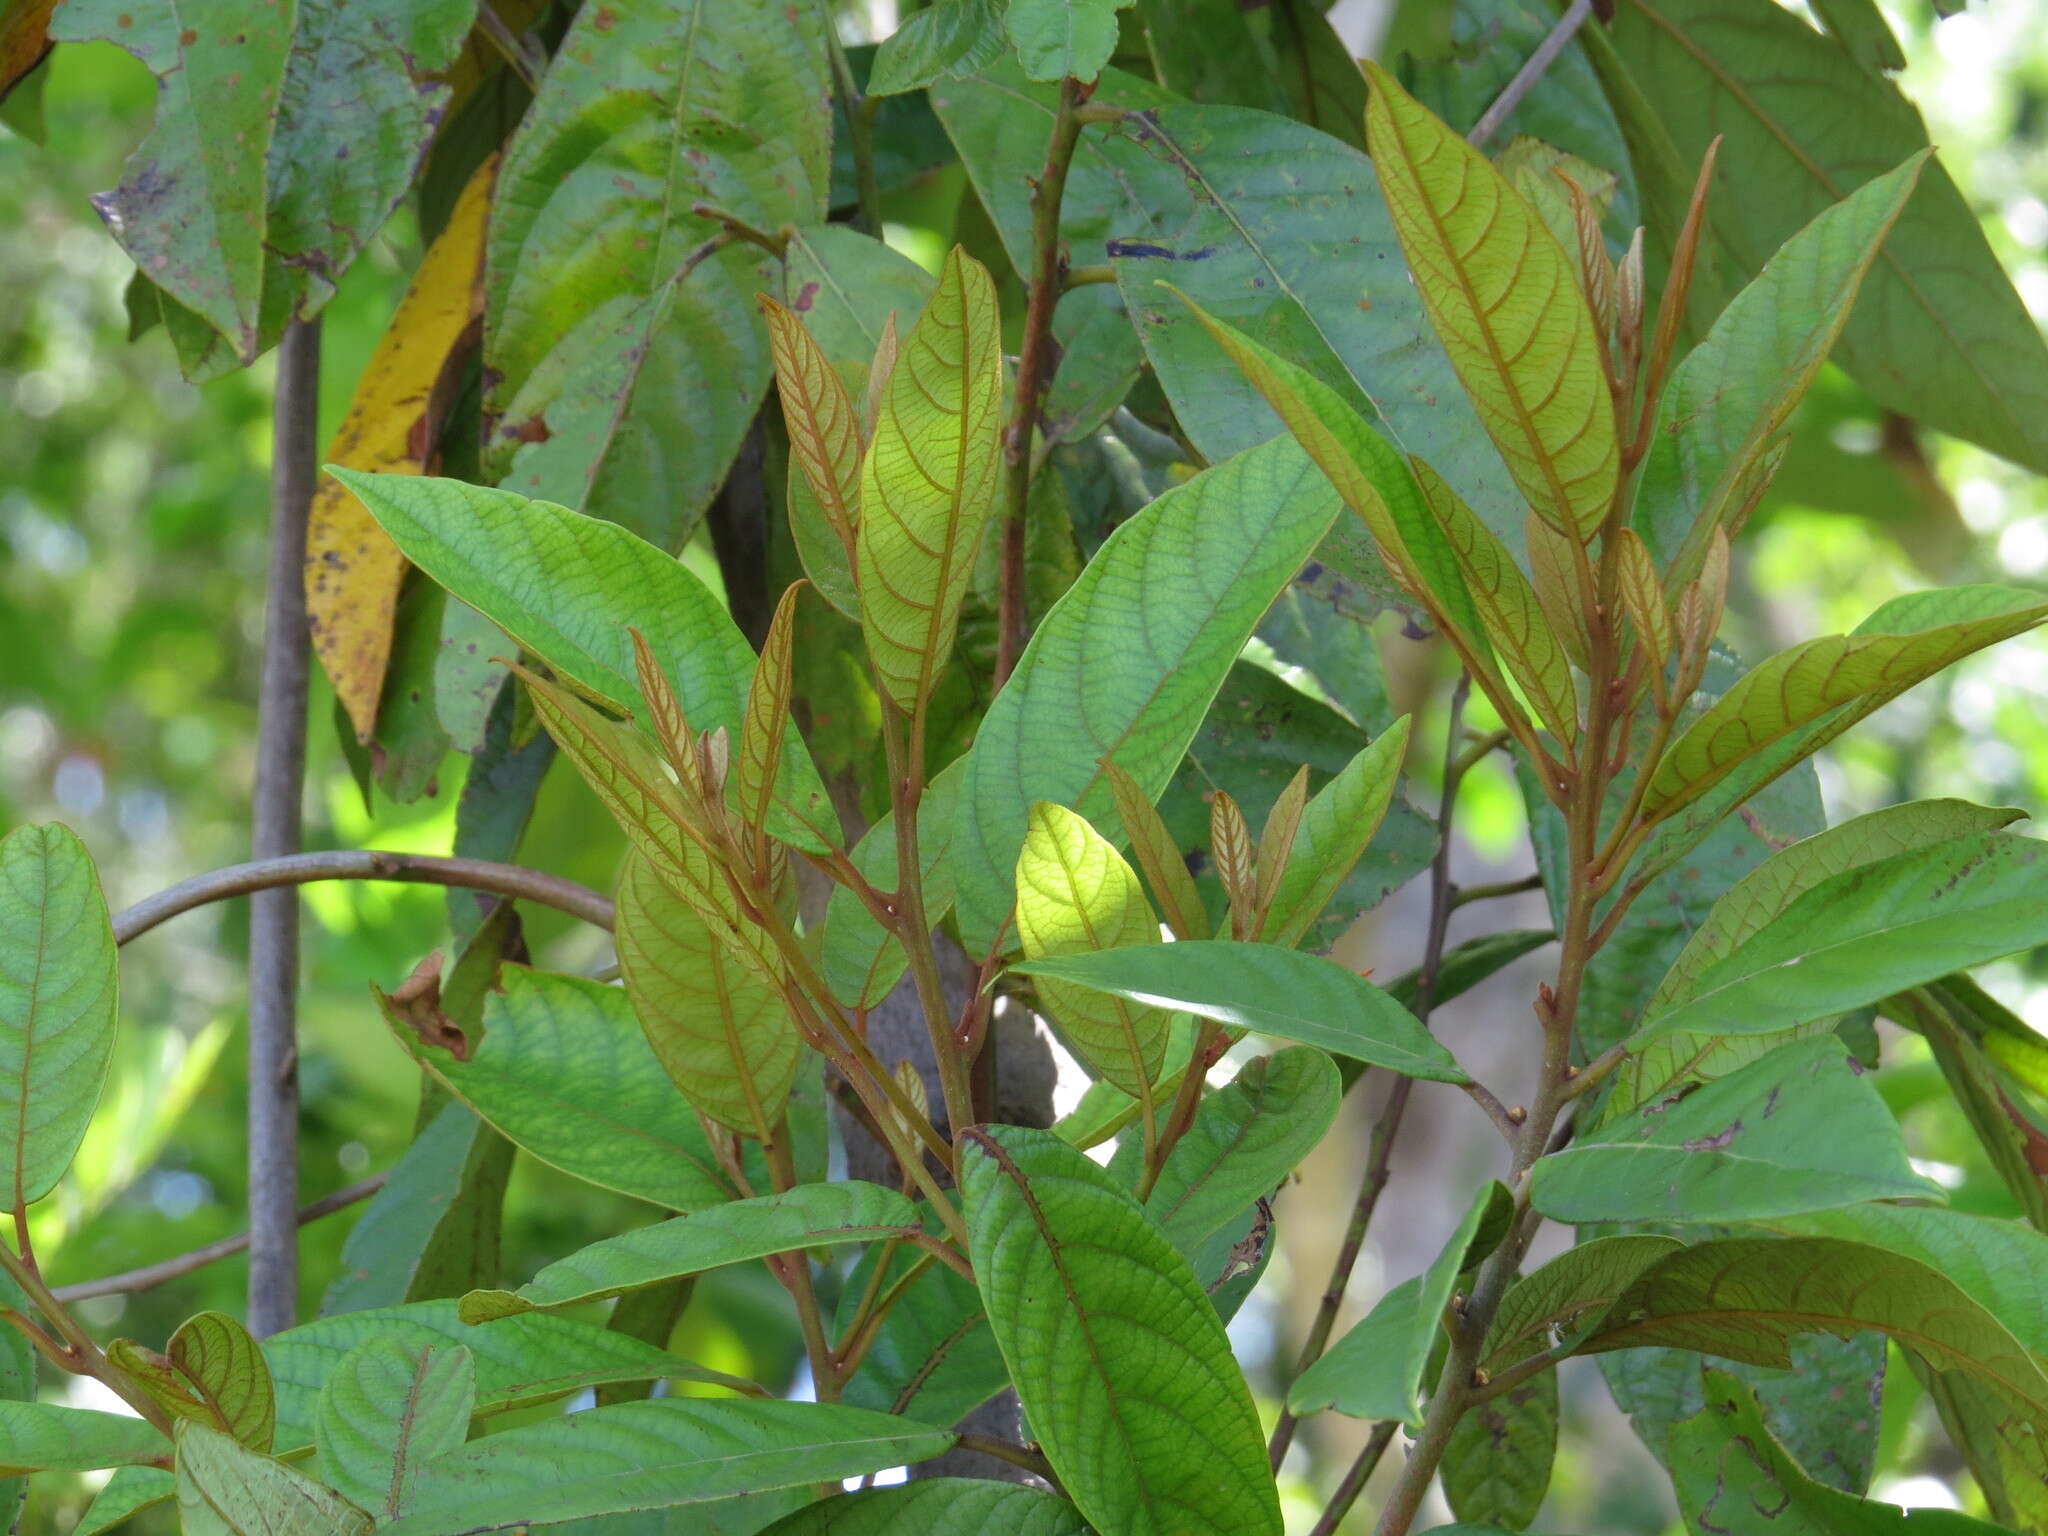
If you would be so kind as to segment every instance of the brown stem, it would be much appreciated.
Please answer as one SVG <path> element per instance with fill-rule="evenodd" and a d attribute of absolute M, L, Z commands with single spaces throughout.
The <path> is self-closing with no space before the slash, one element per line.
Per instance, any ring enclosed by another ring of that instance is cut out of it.
<path fill-rule="evenodd" d="M 975 1434 L 962 1434 L 957 1437 L 958 1448 L 977 1452 L 1022 1468 L 1058 1487 L 1057 1475 L 1045 1457 L 1025 1447 L 992 1437 Z"/>
<path fill-rule="evenodd" d="M 251 855 L 258 860 L 295 854 L 301 847 L 309 661 L 306 585 L 307 520 L 318 466 L 317 421 L 321 331 L 317 319 L 288 324 L 277 356 L 271 522 L 252 813 Z M 247 1324 L 259 1338 L 292 1326 L 297 1308 L 296 1188 L 298 1165 L 296 1002 L 299 966 L 299 899 L 294 891 L 272 887 L 250 903 L 247 1145 L 250 1247 Z"/>
<path fill-rule="evenodd" d="M 1592 13 L 1592 0 L 1575 0 L 1465 137 L 1474 148 L 1484 145 L 1509 117 L 1557 59 Z"/>
<path fill-rule="evenodd" d="M 1070 76 L 1061 82 L 1044 164 L 1031 196 L 1033 267 L 1016 380 L 1013 418 L 1003 434 L 1006 469 L 998 653 L 994 681 L 998 689 L 1007 680 L 1022 649 L 1026 619 L 1024 608 L 1024 560 L 1027 513 L 1032 475 L 1031 443 L 1041 402 L 1057 365 L 1051 335 L 1053 315 L 1063 288 L 1063 258 L 1058 231 L 1064 187 L 1081 128 L 1078 113 L 1088 88 Z"/>
<path fill-rule="evenodd" d="M 1529 875 L 1513 880 L 1494 883 L 1454 887 L 1450 900 L 1453 911 L 1473 902 L 1505 897 L 1542 889 L 1543 881 L 1540 872 L 1533 872 Z"/>
<path fill-rule="evenodd" d="M 140 901 L 117 915 L 112 925 L 117 942 L 124 945 L 177 915 L 212 903 L 253 893 L 327 880 L 358 880 L 429 884 L 474 890 L 549 906 L 609 931 L 613 923 L 613 903 L 578 883 L 519 866 L 469 858 L 434 856 L 374 850 L 334 850 L 302 853 L 254 860 L 201 874 Z"/>
<path fill-rule="evenodd" d="M 850 63 L 839 36 L 834 8 L 827 0 L 819 0 L 831 71 L 848 125 L 848 141 L 854 163 L 857 198 L 857 228 L 878 239 L 882 232 L 879 184 L 874 161 L 872 107 L 855 82 Z"/>
<path fill-rule="evenodd" d="M 54 1288 L 51 1293 L 55 1301 L 65 1305 L 106 1296 L 141 1293 L 245 1250 L 250 1245 L 247 1233 L 228 1237 L 178 1256 L 112 1276 Z M 298 1226 L 307 1224 L 366 1200 L 384 1187 L 389 1175 L 381 1172 L 336 1191 L 297 1210 L 295 1219 Z"/>
<path fill-rule="evenodd" d="M 1365 1446 L 1345 1473 L 1326 1508 L 1311 1532 L 1311 1536 L 1331 1536 L 1342 1522 L 1380 1462 L 1397 1429 L 1396 1421 L 1384 1420 L 1376 1425 Z"/>

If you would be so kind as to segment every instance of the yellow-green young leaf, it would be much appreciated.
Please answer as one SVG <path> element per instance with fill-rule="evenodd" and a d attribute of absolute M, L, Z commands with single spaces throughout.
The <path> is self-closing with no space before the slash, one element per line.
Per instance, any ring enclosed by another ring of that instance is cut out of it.
<path fill-rule="evenodd" d="M 361 1536 L 371 1529 L 371 1518 L 338 1494 L 283 1463 L 247 1449 L 230 1438 L 196 1422 L 186 1421 L 179 1428 L 176 1459 L 177 1497 L 182 1528 L 187 1536 Z"/>
<path fill-rule="evenodd" d="M 0 1205 L 16 1210 L 43 1198 L 62 1176 L 82 1140 L 105 1080 L 117 1023 L 117 952 L 101 887 L 90 856 L 78 838 L 63 825 L 20 826 L 0 841 L 0 1036 Z"/>
<path fill-rule="evenodd" d="M 1560 530 L 1590 539 L 1608 513 L 1618 481 L 1618 448 L 1612 406 L 1590 310 L 1574 266 L 1537 214 L 1480 153 L 1414 99 L 1383 68 L 1365 64 L 1372 89 L 1367 111 L 1368 142 L 1389 208 L 1423 303 L 1487 430 L 1531 506 Z"/>
<path fill-rule="evenodd" d="M 275 1424 L 275 1399 L 270 1374 L 257 1343 L 240 1322 L 224 1313 L 208 1311 L 188 1319 L 174 1332 L 167 1350 L 170 1361 L 195 1386 L 219 1416 L 218 1427 L 244 1445 L 263 1452 L 270 1450 Z"/>
<path fill-rule="evenodd" d="M 1063 807 L 1042 802 L 1032 805 L 1027 834 L 1017 865 L 1017 924 L 1025 956 L 1037 959 L 1159 942 L 1158 923 L 1133 870 L 1084 817 Z M 1076 1050 L 1095 1071 L 1120 1088 L 1142 1098 L 1148 1095 L 1165 1059 L 1171 1012 L 1048 979 L 1038 982 L 1039 997 Z"/>
<path fill-rule="evenodd" d="M 1249 829 L 1235 800 L 1226 791 L 1219 789 L 1210 794 L 1210 857 L 1229 902 L 1233 939 L 1248 939 L 1256 924 L 1256 860 Z"/>
<path fill-rule="evenodd" d="M 1581 579 L 1580 570 L 1585 564 L 1584 550 L 1575 538 L 1557 532 L 1532 511 L 1525 518 L 1525 539 L 1532 585 L 1539 606 L 1557 640 L 1574 666 L 1590 674 L 1590 655 L 1585 618 L 1587 583 Z"/>
<path fill-rule="evenodd" d="M 864 635 L 884 691 L 906 714 L 919 711 L 952 649 L 959 613 L 996 492 L 1002 390 L 999 315 L 993 284 L 984 268 L 957 248 L 947 256 L 940 283 L 917 324 L 903 341 L 861 469 L 861 512 L 856 552 Z"/>
<path fill-rule="evenodd" d="M 1674 638 L 1672 622 L 1654 560 L 1645 542 L 1629 527 L 1617 531 L 1617 575 L 1620 598 L 1644 653 L 1660 698 L 1663 693 L 1663 675 L 1673 649 Z"/>
<path fill-rule="evenodd" d="M 1128 772 L 1112 760 L 1102 764 L 1132 851 L 1169 926 L 1181 939 L 1204 939 L 1210 936 L 1208 914 L 1178 844 L 1155 806 Z"/>
<path fill-rule="evenodd" d="M 1404 715 L 1357 755 L 1309 801 L 1294 835 L 1277 891 L 1264 916 L 1259 937 L 1288 948 L 1298 943 L 1348 876 L 1384 821 L 1404 761 L 1412 718 Z"/>
<path fill-rule="evenodd" d="M 628 857 L 618 888 L 615 936 L 621 976 L 649 1043 L 671 1080 L 698 1111 L 739 1133 L 766 1139 L 776 1125 L 795 1080 L 801 1043 L 780 995 L 748 961 L 718 939 L 692 907 L 673 894 L 637 852 Z"/>
<path fill-rule="evenodd" d="M 1458 565 L 1440 537 L 1402 454 L 1387 442 L 1328 384 L 1203 310 L 1190 299 L 1174 290 L 1263 397 L 1354 513 L 1366 523 L 1389 570 L 1455 634 L 1482 648 L 1485 639 Z"/>
<path fill-rule="evenodd" d="M 734 804 L 742 820 L 754 835 L 757 864 L 765 864 L 768 838 L 786 746 L 792 739 L 792 656 L 796 608 L 802 592 L 801 582 L 785 589 L 762 645 L 741 726 L 733 783 Z M 811 822 L 815 835 L 833 845 L 839 841 L 839 828 Z M 785 813 L 796 819 L 806 815 L 800 807 L 784 806 Z"/>
<path fill-rule="evenodd" d="M 562 689 L 522 672 L 536 715 L 663 885 L 690 906 L 724 944 L 772 986 L 781 983 L 782 963 L 767 934 L 741 913 L 729 886 L 704 843 L 704 829 L 693 827 L 684 799 L 649 745 L 628 726 L 607 720 Z"/>
<path fill-rule="evenodd" d="M 1496 536 L 1486 528 L 1434 469 L 1418 459 L 1412 462 L 1425 501 L 1462 568 L 1472 600 L 1495 651 L 1533 707 L 1540 722 L 1569 749 L 1578 736 L 1578 703 L 1569 660 L 1546 620 L 1531 584 Z"/>
<path fill-rule="evenodd" d="M 1279 881 L 1299 830 L 1308 798 L 1308 767 L 1303 764 L 1270 809 L 1259 836 L 1256 885 L 1259 922 L 1263 922 L 1278 892 Z"/>
<path fill-rule="evenodd" d="M 1977 610 L 1970 618 L 1904 633 L 1862 632 L 1813 640 L 1777 654 L 1740 680 L 1673 744 L 1656 768 L 1644 801 L 1644 815 L 1653 821 L 1667 817 L 1701 797 L 1743 763 L 1846 704 L 1855 719 L 1975 651 L 2038 626 L 2048 615 L 2048 605 L 2039 594 L 2012 589 L 1960 588 L 1937 594 L 1948 607 Z M 1839 728 L 1831 719 L 1821 729 L 1825 740 Z M 1801 742 L 1806 751 L 1817 750 L 1822 741 Z"/>
<path fill-rule="evenodd" d="M 758 300 L 768 328 L 777 386 L 789 439 L 790 457 L 851 558 L 855 527 L 858 520 L 861 428 L 837 371 L 795 314 L 764 294 Z"/>

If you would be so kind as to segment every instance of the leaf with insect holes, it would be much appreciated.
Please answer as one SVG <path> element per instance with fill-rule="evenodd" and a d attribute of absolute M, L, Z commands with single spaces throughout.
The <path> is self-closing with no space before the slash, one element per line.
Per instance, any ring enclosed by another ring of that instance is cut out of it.
<path fill-rule="evenodd" d="M 1306 1044 L 1418 1078 L 1457 1083 L 1470 1081 L 1453 1057 L 1401 1004 L 1344 966 L 1320 957 L 1257 943 L 1211 940 L 1139 946 L 1023 962 L 1010 967 L 1014 973 L 1059 980 L 1165 1009 L 1188 1011 L 1227 1025 Z"/>
<path fill-rule="evenodd" d="M 1159 943 L 1159 926 L 1135 872 L 1082 815 L 1043 801 L 1031 807 L 1028 832 L 1017 865 L 1017 931 L 1025 956 L 1034 959 Z M 1038 984 L 1039 999 L 1085 1062 L 1097 1074 L 1135 1096 L 1148 1096 L 1164 1059 L 1171 1012 L 1048 979 Z"/>
<path fill-rule="evenodd" d="M 802 1053 L 799 1037 L 779 991 L 653 874 L 644 857 L 630 854 L 619 879 L 614 936 L 622 980 L 649 1045 L 672 1081 L 697 1110 L 736 1132 L 764 1139 L 772 1134 L 796 1079 Z"/>
<path fill-rule="evenodd" d="M 960 1144 L 960 1184 L 977 1284 L 1032 1429 L 1067 1493 L 1095 1527 L 1134 1536 L 1278 1536 L 1283 1524 L 1256 1411 L 1214 1307 L 1190 1267 L 1112 1176 L 1049 1132 L 993 1125 L 968 1131 Z"/>
<path fill-rule="evenodd" d="M 861 468 L 861 508 L 856 554 L 864 635 L 883 690 L 906 715 L 919 712 L 952 651 L 959 613 L 996 495 L 1002 390 L 999 318 L 993 285 L 984 267 L 957 248 L 948 255 L 939 284 L 917 324 L 903 340 Z"/>
<path fill-rule="evenodd" d="M 1898 1125 L 1862 1069 L 1831 1034 L 1789 1044 L 1672 1103 L 1659 1101 L 1603 1125 L 1535 1164 L 1530 1185 L 1532 1206 L 1551 1218 L 1578 1224 L 1623 1221 L 1729 1223 L 1882 1199 L 1941 1198 L 1940 1187 L 1912 1172 Z"/>
<path fill-rule="evenodd" d="M 466 1442 L 476 1401 L 475 1358 L 462 1345 L 412 1348 L 392 1338 L 373 1337 L 343 1356 L 319 1397 L 317 1442 L 322 1474 L 335 1489 L 386 1522 L 402 1515 L 411 1503 L 424 1467 L 437 1457 L 459 1449 Z"/>
<path fill-rule="evenodd" d="M 1611 400 L 1585 295 L 1569 260 L 1536 213 L 1481 154 L 1414 99 L 1383 68 L 1365 64 L 1372 91 L 1367 112 L 1368 136 L 1388 206 L 1424 305 L 1484 424 L 1530 504 L 1551 526 L 1588 540 L 1608 514 L 1619 478 L 1619 451 Z"/>

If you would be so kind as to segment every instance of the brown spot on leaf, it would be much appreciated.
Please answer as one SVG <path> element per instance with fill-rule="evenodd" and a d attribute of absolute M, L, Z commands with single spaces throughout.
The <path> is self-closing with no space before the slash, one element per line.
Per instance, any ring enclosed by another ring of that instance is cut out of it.
<path fill-rule="evenodd" d="M 469 1041 L 461 1029 L 442 1009 L 440 987 L 442 956 L 437 950 L 424 958 L 406 980 L 386 998 L 392 1016 L 428 1046 L 449 1051 L 459 1061 L 468 1061 Z"/>

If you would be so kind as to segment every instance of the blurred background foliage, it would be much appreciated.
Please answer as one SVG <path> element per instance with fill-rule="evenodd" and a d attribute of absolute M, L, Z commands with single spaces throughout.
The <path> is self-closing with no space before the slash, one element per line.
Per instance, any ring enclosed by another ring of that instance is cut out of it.
<path fill-rule="evenodd" d="M 61 818 L 92 848 L 116 908 L 189 874 L 245 858 L 268 486 L 270 361 L 197 387 L 185 383 L 161 328 L 131 341 L 124 292 L 132 268 L 102 229 L 88 196 L 112 185 L 153 114 L 154 85 L 140 63 L 107 45 L 66 46 L 44 68 L 39 101 L 10 102 L 0 148 L 0 825 Z M 1739 554 L 1726 640 L 1752 655 L 1853 624 L 1889 596 L 1935 582 L 2048 577 L 2048 486 L 1980 451 L 1886 418 L 1843 373 L 1831 369 L 1803 408 L 1789 462 Z M 244 909 L 238 902 L 183 917 L 131 947 L 123 966 L 124 1035 L 107 1101 L 71 1179 L 37 1213 L 35 1242 L 57 1284 L 125 1270 L 240 1230 Z M 418 1083 L 369 1005 L 367 984 L 393 985 L 448 934 L 442 894 L 426 887 L 337 884 L 306 889 L 302 1197 L 309 1200 L 390 1164 L 412 1135 Z M 1884 6 L 1911 62 L 1903 79 L 2036 319 L 2048 319 L 2048 7 L 2039 0 L 1982 0 L 1943 20 L 1922 0 Z M 1997 646 L 1911 694 L 1839 743 L 1820 765 L 1831 821 L 1914 796 L 1947 795 L 2037 809 L 2048 804 L 2048 639 Z M 331 726 L 332 699 L 316 669 L 307 845 L 447 851 L 466 759 L 453 753 L 411 804 L 363 792 Z M 1542 1527 L 1650 1536 L 1671 1519 L 1660 1478 L 1625 1475 L 1636 1449 L 1589 1379 L 1566 1378 L 1566 1441 Z M 675 1346 L 706 1364 L 799 1390 L 795 1331 L 756 1267 L 706 1277 Z M 402 210 L 349 273 L 325 320 L 322 439 L 332 430 L 420 252 L 413 215 Z M 1885 1084 L 1919 1154 L 1966 1209 L 2003 1213 L 2008 1203 L 1912 1037 L 1891 1041 Z M 506 1266 L 515 1275 L 635 1218 L 629 1202 L 520 1159 L 507 1208 Z M 1876 1496 L 1909 1503 L 1969 1503 L 1973 1496 L 1904 1368 L 1893 1371 Z M 608 819 L 558 771 L 541 799 L 524 860 L 608 889 L 620 847 Z M 80 1309 L 100 1329 L 155 1343 L 195 1310 L 239 1307 L 244 1274 L 231 1260 L 146 1293 Z M 892 243 L 928 264 L 983 223 L 957 168 L 943 168 L 889 198 Z M 1521 804 L 1505 771 L 1470 785 L 1460 826 L 1474 867 L 1526 870 Z M 1315 1282 L 1278 1264 L 1236 1328 L 1249 1366 L 1278 1346 L 1277 1307 Z M 540 963 L 577 971 L 603 963 L 596 936 L 536 913 L 528 930 Z M 303 1312 L 316 1311 L 352 1218 L 342 1215 L 306 1229 Z M 1985 980 L 2038 1028 L 2048 1029 L 2048 970 L 2010 962 Z M 1321 1189 L 1314 1166 L 1289 1208 L 1336 1226 L 1350 1185 L 1340 1138 Z M 1301 1514 L 1342 1458 L 1309 1440 L 1290 1463 Z M 1391 974 L 1412 963 L 1398 904 L 1362 948 Z M 89 1492 L 42 1493 L 24 1530 L 68 1530 Z M 889 29 L 888 0 L 842 6 L 842 33 L 857 44 Z M 1355 46 L 1369 46 L 1380 19 L 1347 0 L 1336 17 Z M 1383 628 L 1395 677 L 1434 660 Z M 40 112 L 44 145 L 16 132 Z M 1415 793 L 1429 791 L 1425 741 Z"/>

